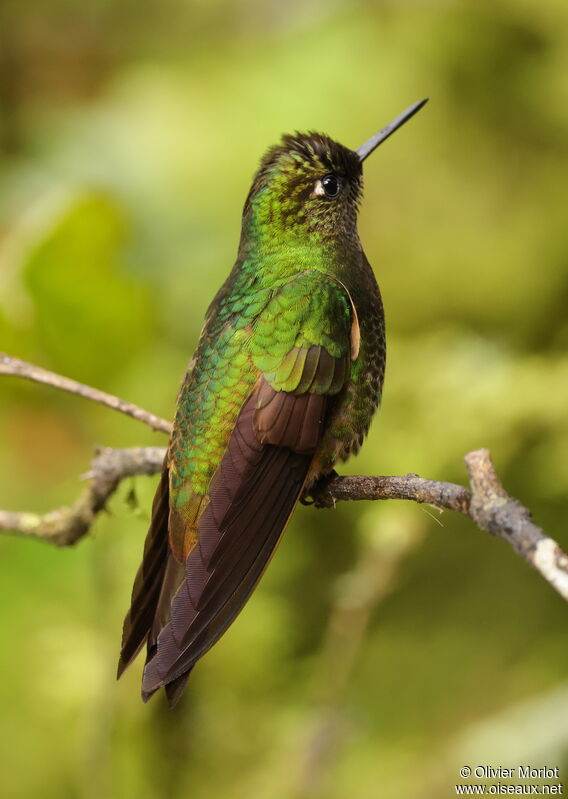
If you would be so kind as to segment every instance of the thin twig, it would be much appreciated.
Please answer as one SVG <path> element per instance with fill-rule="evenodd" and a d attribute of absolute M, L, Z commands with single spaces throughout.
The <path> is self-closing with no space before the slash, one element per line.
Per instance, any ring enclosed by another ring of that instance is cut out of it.
<path fill-rule="evenodd" d="M 138 447 L 140 448 L 118 449 L 102 448 L 98 450 L 87 476 L 91 481 L 72 506 L 59 508 L 42 515 L 28 512 L 19 513 L 0 511 L 0 530 L 21 536 L 39 539 L 60 547 L 70 546 L 75 544 L 88 533 L 98 514 L 102 511 L 122 480 L 135 475 L 153 475 L 161 470 L 166 449 L 158 447 Z"/>
<path fill-rule="evenodd" d="M 46 370 L 40 367 L 10 356 L 4 353 L 0 353 L 0 375 L 17 377 L 44 384 L 85 398 L 125 414 L 148 425 L 154 430 L 170 434 L 172 428 L 171 423 L 133 404 L 102 391 Z"/>
<path fill-rule="evenodd" d="M 568 601 L 568 557 L 554 540 L 532 521 L 530 511 L 505 491 L 494 468 L 489 451 L 484 448 L 468 453 L 464 458 L 470 482 L 471 490 L 455 484 L 422 479 L 413 474 L 400 477 L 371 477 L 363 476 L 336 478 L 330 480 L 317 496 L 317 504 L 322 507 L 329 507 L 339 500 L 407 499 L 458 512 L 470 518 L 479 528 L 508 542 L 522 558 L 532 566 Z"/>
<path fill-rule="evenodd" d="M 471 498 L 471 492 L 463 486 L 447 482 L 442 482 L 421 478 L 416 473 L 403 476 L 364 476 L 334 477 L 318 491 L 315 505 L 319 507 L 333 507 L 336 501 L 363 500 L 404 499 L 429 504 L 441 509 L 447 509 L 467 515 Z"/>
<path fill-rule="evenodd" d="M 517 500 L 508 495 L 502 485 L 493 465 L 489 451 L 484 448 L 469 453 L 464 457 L 472 490 L 472 495 L 467 515 L 482 529 L 505 540 L 556 589 L 561 596 L 568 601 L 568 557 L 555 541 L 533 522 L 530 511 Z"/>

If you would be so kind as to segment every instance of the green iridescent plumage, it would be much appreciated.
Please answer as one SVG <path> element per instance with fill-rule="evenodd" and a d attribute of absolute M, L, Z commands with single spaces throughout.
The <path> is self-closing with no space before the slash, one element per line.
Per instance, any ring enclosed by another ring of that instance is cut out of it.
<path fill-rule="evenodd" d="M 164 685 L 170 704 L 177 702 L 192 666 L 229 626 L 256 585 L 277 544 L 296 503 L 313 483 L 360 446 L 379 402 L 385 363 L 384 319 L 379 290 L 360 243 L 355 223 L 362 186 L 362 158 L 377 144 L 365 145 L 365 155 L 349 150 L 325 136 L 313 133 L 286 136 L 263 158 L 244 206 L 241 238 L 236 265 L 209 308 L 198 347 L 179 394 L 173 434 L 155 502 L 143 560 L 134 585 L 131 609 L 125 620 L 119 673 L 131 662 L 145 641 L 148 649 L 143 681 L 144 699 Z"/>

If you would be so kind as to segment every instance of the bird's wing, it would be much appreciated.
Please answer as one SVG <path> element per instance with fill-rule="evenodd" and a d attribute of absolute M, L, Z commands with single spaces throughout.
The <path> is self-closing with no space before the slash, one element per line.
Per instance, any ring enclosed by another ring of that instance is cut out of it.
<path fill-rule="evenodd" d="M 132 599 L 135 616 L 129 627 L 137 634 L 127 636 L 122 648 L 127 663 L 140 647 L 139 637 L 150 618 L 143 610 L 157 602 L 143 684 L 144 699 L 165 684 L 170 701 L 177 701 L 189 670 L 226 630 L 246 601 L 263 572 L 299 499 L 313 455 L 322 437 L 329 401 L 342 390 L 349 376 L 350 362 L 358 351 L 358 326 L 354 306 L 345 288 L 338 281 L 310 271 L 282 286 L 256 318 L 249 346 L 253 368 L 258 377 L 252 391 L 239 411 L 220 464 L 212 476 L 196 527 L 196 542 L 181 565 L 151 542 L 156 538 L 168 542 L 162 515 L 154 517 L 162 535 L 153 534 L 154 520 L 149 534 L 147 576 Z M 152 578 L 159 570 L 150 556 L 155 550 L 157 559 L 169 562 L 163 567 L 158 603 Z M 171 503 L 168 526 L 181 524 Z M 146 584 L 154 599 L 144 598 Z M 156 500 L 156 515 L 162 504 Z"/>
<path fill-rule="evenodd" d="M 168 557 L 169 478 L 167 464 L 165 461 L 153 503 L 151 524 L 146 537 L 142 562 L 136 575 L 132 591 L 131 606 L 124 620 L 121 651 L 118 668 L 118 678 L 136 656 L 144 644 L 153 621 L 164 578 Z"/>

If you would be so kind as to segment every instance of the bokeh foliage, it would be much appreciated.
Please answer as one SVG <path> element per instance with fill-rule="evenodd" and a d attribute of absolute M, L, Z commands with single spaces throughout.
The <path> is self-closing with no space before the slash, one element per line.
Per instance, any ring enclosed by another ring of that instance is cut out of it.
<path fill-rule="evenodd" d="M 382 285 L 388 320 L 389 360 L 383 407 L 362 454 L 347 466 L 350 472 L 419 474 L 463 481 L 462 454 L 478 446 L 490 446 L 504 483 L 565 546 L 568 509 L 568 243 L 566 220 L 568 169 L 568 6 L 561 0 L 383 2 L 218 0 L 74 3 L 69 0 L 4 0 L 0 8 L 0 349 L 93 384 L 171 418 L 179 378 L 195 344 L 206 305 L 232 265 L 238 238 L 240 209 L 259 155 L 286 130 L 319 129 L 354 147 L 408 104 L 427 94 L 432 103 L 366 164 L 366 195 L 361 214 L 361 237 Z M 117 685 L 113 676 L 121 625 L 146 528 L 153 484 L 143 478 L 124 485 L 89 539 L 68 552 L 4 536 L 0 541 L 0 769 L 3 795 L 16 799 L 208 797 L 437 799 L 453 795 L 460 764 L 568 766 L 567 610 L 560 599 L 501 542 L 490 540 L 465 521 L 445 515 L 438 521 L 420 507 L 344 505 L 329 513 L 300 507 L 266 576 L 238 622 L 195 671 L 183 707 L 170 714 L 159 699 L 144 707 L 139 700 L 140 663 Z M 162 442 L 161 437 L 103 408 L 35 386 L 5 380 L 0 386 L 0 508 L 46 510 L 75 498 L 94 443 L 119 446 Z"/>

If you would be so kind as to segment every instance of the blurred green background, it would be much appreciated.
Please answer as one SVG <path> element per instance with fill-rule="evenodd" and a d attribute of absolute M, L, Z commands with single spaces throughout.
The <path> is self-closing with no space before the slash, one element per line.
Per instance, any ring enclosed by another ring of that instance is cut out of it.
<path fill-rule="evenodd" d="M 383 406 L 362 453 L 345 471 L 373 474 L 417 473 L 434 478 L 465 481 L 462 457 L 467 450 L 488 445 L 507 488 L 531 508 L 537 521 L 568 546 L 568 229 L 568 6 L 564 0 L 344 2 L 340 0 L 133 2 L 125 0 L 2 0 L 0 13 L 0 349 L 109 391 L 171 419 L 180 376 L 194 348 L 207 304 L 233 264 L 238 240 L 240 211 L 259 156 L 282 132 L 316 128 L 354 148 L 406 106 L 427 94 L 431 103 L 366 164 L 366 192 L 360 223 L 362 241 L 382 287 L 388 322 L 389 358 Z M 139 701 L 140 661 L 116 684 L 114 676 L 122 623 L 148 522 L 154 480 L 140 478 L 123 484 L 87 540 L 67 551 L 5 535 L 0 538 L 0 793 L 12 799 L 163 799 L 224 797 L 434 799 L 453 796 L 460 765 L 558 765 L 568 783 L 568 702 L 566 608 L 559 596 L 506 546 L 459 518 L 404 503 L 343 504 L 332 512 L 300 507 L 269 570 L 238 622 L 194 671 L 182 706 L 170 713 L 159 696 L 146 706 Z M 36 385 L 5 378 L 0 384 L 0 508 L 45 511 L 75 500 L 95 445 L 165 444 L 164 437 L 103 407 Z"/>

